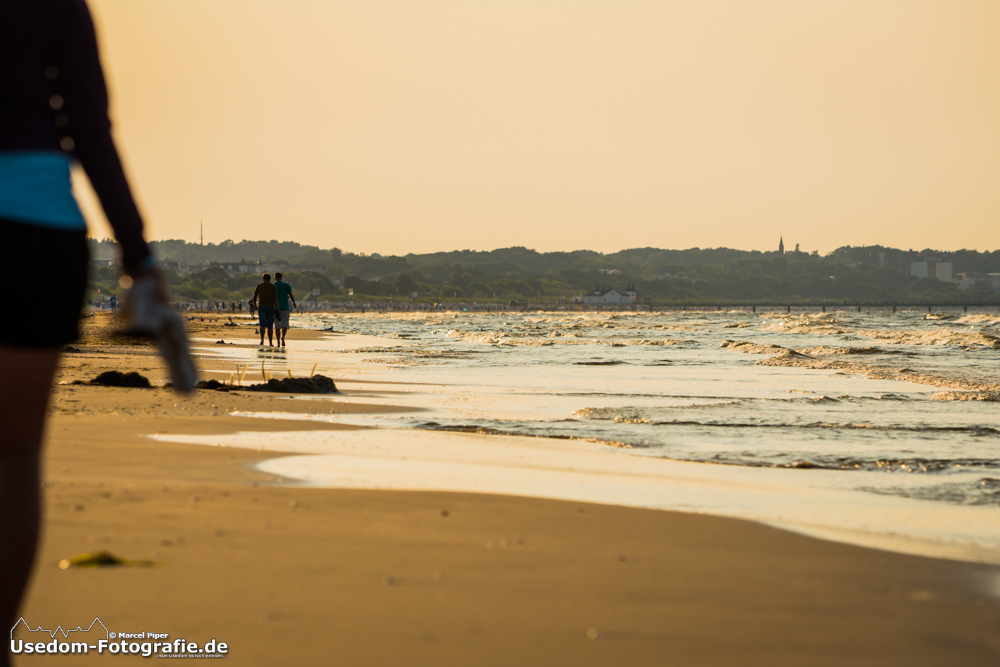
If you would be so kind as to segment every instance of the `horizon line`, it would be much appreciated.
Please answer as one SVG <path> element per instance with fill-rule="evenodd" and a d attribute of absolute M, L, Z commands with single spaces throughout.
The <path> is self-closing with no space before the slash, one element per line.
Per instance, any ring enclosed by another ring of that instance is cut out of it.
<path fill-rule="evenodd" d="M 219 242 L 205 244 L 184 239 L 150 239 L 149 244 L 175 242 L 198 247 L 212 246 L 218 248 L 228 241 L 234 245 L 247 244 L 296 244 L 303 248 L 313 248 L 325 251 L 336 249 L 343 253 L 361 256 L 399 257 L 456 253 L 490 253 L 505 250 L 521 249 L 539 254 L 551 254 L 558 253 L 569 254 L 581 252 L 605 256 L 614 255 L 630 251 L 647 249 L 678 252 L 697 250 L 727 250 L 750 253 L 777 254 L 779 250 L 748 249 L 725 246 L 694 246 L 686 248 L 673 248 L 650 246 L 635 246 L 607 252 L 585 248 L 578 248 L 571 250 L 537 250 L 528 246 L 518 245 L 499 247 L 487 250 L 469 248 L 423 252 L 410 252 L 402 254 L 354 251 L 332 246 L 325 248 L 319 245 L 305 244 L 295 241 L 281 241 L 274 239 L 244 239 L 237 241 L 230 239 Z M 907 249 L 881 244 L 859 245 L 845 244 L 824 253 L 817 250 L 784 250 L 783 254 L 797 253 L 807 255 L 817 253 L 821 256 L 826 256 L 838 250 L 849 248 L 882 248 L 901 251 L 922 253 L 926 251 L 941 253 L 971 252 L 984 253 L 1000 252 L 1000 249 L 993 250 L 987 249 L 981 251 L 977 248 L 961 248 L 948 250 L 939 248 Z M 101 239 L 88 235 L 87 240 L 92 242 L 118 244 L 117 240 L 109 237 Z"/>

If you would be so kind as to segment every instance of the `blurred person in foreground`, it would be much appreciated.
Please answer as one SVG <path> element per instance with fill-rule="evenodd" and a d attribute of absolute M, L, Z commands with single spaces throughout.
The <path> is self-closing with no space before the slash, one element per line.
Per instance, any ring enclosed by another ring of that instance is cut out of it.
<path fill-rule="evenodd" d="M 87 284 L 88 252 L 85 221 L 71 191 L 70 166 L 76 160 L 85 169 L 122 248 L 123 286 L 133 286 L 123 305 L 131 332 L 155 337 L 171 368 L 174 387 L 191 389 L 195 378 L 180 318 L 170 310 L 144 234 L 143 226 L 111 134 L 107 93 L 92 20 L 85 0 L 0 0 L 0 232 L 6 251 L 5 273 L 16 276 L 32 275 L 34 291 L 52 296 L 48 307 L 35 314 L 35 327 L 0 327 L 0 527 L 0 615 L 12 628 L 34 559 L 39 527 L 40 501 L 40 457 L 47 406 L 62 347 L 78 338 L 78 322 Z M 7 651 L 2 652 L 0 665 L 8 664 Z"/>

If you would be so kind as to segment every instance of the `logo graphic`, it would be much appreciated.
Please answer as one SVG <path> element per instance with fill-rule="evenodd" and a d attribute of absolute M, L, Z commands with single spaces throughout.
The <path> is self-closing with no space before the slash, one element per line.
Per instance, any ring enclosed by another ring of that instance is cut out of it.
<path fill-rule="evenodd" d="M 10 631 L 11 651 L 20 654 L 24 649 L 25 643 L 31 646 L 28 652 L 47 653 L 87 653 L 89 648 L 96 648 L 99 641 L 107 642 L 111 635 L 102 621 L 96 616 L 86 629 L 79 625 L 75 628 L 65 630 L 61 625 L 51 630 L 40 627 L 32 628 L 21 616 Z M 29 634 L 27 638 L 15 640 L 14 635 L 20 626 Z M 64 639 L 69 641 L 60 641 L 60 635 Z M 37 643 L 31 640 L 38 638 Z M 44 641 L 47 637 L 48 642 Z"/>
<path fill-rule="evenodd" d="M 218 641 L 214 638 L 203 644 L 182 638 L 168 639 L 170 634 L 145 630 L 137 632 L 109 631 L 98 616 L 85 628 L 79 625 L 75 628 L 64 629 L 61 625 L 53 629 L 46 629 L 40 626 L 33 628 L 21 616 L 10 631 L 10 652 L 14 654 L 86 654 L 92 651 L 101 654 L 155 656 L 159 658 L 226 658 L 229 650 L 228 643 Z"/>
<path fill-rule="evenodd" d="M 61 634 L 63 638 L 69 639 L 70 633 L 89 633 L 97 626 L 95 635 L 87 635 L 85 641 L 95 641 L 100 638 L 100 632 L 103 631 L 104 635 L 103 639 L 109 639 L 114 638 L 115 633 L 109 633 L 103 622 L 96 616 L 89 626 L 85 629 L 78 625 L 75 629 L 64 630 L 60 625 L 53 630 L 44 629 L 40 626 L 36 628 L 32 629 L 22 617 L 17 622 L 11 630 L 10 637 L 12 641 L 14 638 L 14 633 L 20 625 L 23 625 L 25 630 L 32 633 L 38 632 L 47 634 L 50 639 L 55 639 L 57 634 Z"/>

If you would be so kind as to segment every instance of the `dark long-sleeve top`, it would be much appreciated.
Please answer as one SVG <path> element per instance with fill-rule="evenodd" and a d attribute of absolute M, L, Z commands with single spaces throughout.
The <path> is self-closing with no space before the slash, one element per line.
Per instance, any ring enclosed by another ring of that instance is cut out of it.
<path fill-rule="evenodd" d="M 68 153 L 83 165 L 123 251 L 123 262 L 127 268 L 139 266 L 151 255 L 143 236 L 143 222 L 133 198 L 111 132 L 111 124 L 108 114 L 108 94 L 99 58 L 93 22 L 85 0 L 0 0 L 0 151 L 50 150 Z"/>

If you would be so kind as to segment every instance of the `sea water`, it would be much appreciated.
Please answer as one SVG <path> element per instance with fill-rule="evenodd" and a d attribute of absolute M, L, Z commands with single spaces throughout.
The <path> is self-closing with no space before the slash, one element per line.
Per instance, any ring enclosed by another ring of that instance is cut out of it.
<path fill-rule="evenodd" d="M 408 427 L 595 439 L 644 455 L 739 466 L 764 466 L 880 472 L 877 483 L 866 475 L 872 493 L 898 493 L 947 502 L 1000 505 L 1000 388 L 994 384 L 1000 358 L 1000 315 L 942 316 L 842 313 L 831 314 L 633 313 L 336 316 L 315 321 L 340 330 L 412 341 L 406 347 L 358 348 L 368 363 L 398 367 L 393 379 L 423 382 L 463 380 L 497 390 L 516 390 L 532 395 L 533 409 L 549 416 L 536 419 L 407 419 Z M 781 358 L 786 349 L 806 352 L 787 366 Z M 748 355 L 728 341 L 751 343 Z M 759 363 L 769 359 L 779 358 L 773 366 Z"/>
<path fill-rule="evenodd" d="M 325 352 L 297 353 L 292 332 L 289 357 L 307 366 L 316 359 L 341 370 L 339 376 L 408 383 L 411 404 L 425 408 L 418 412 L 380 416 L 342 416 L 344 422 L 395 429 L 466 432 L 585 440 L 624 454 L 749 469 L 774 468 L 800 473 L 826 469 L 837 487 L 875 498 L 888 496 L 915 500 L 913 512 L 970 507 L 969 524 L 981 523 L 982 511 L 1000 514 L 1000 388 L 995 379 L 1000 350 L 1000 315 L 994 312 L 938 314 L 875 312 L 740 312 L 602 313 L 598 312 L 321 314 L 298 317 L 298 326 L 363 336 L 366 344 Z"/>

